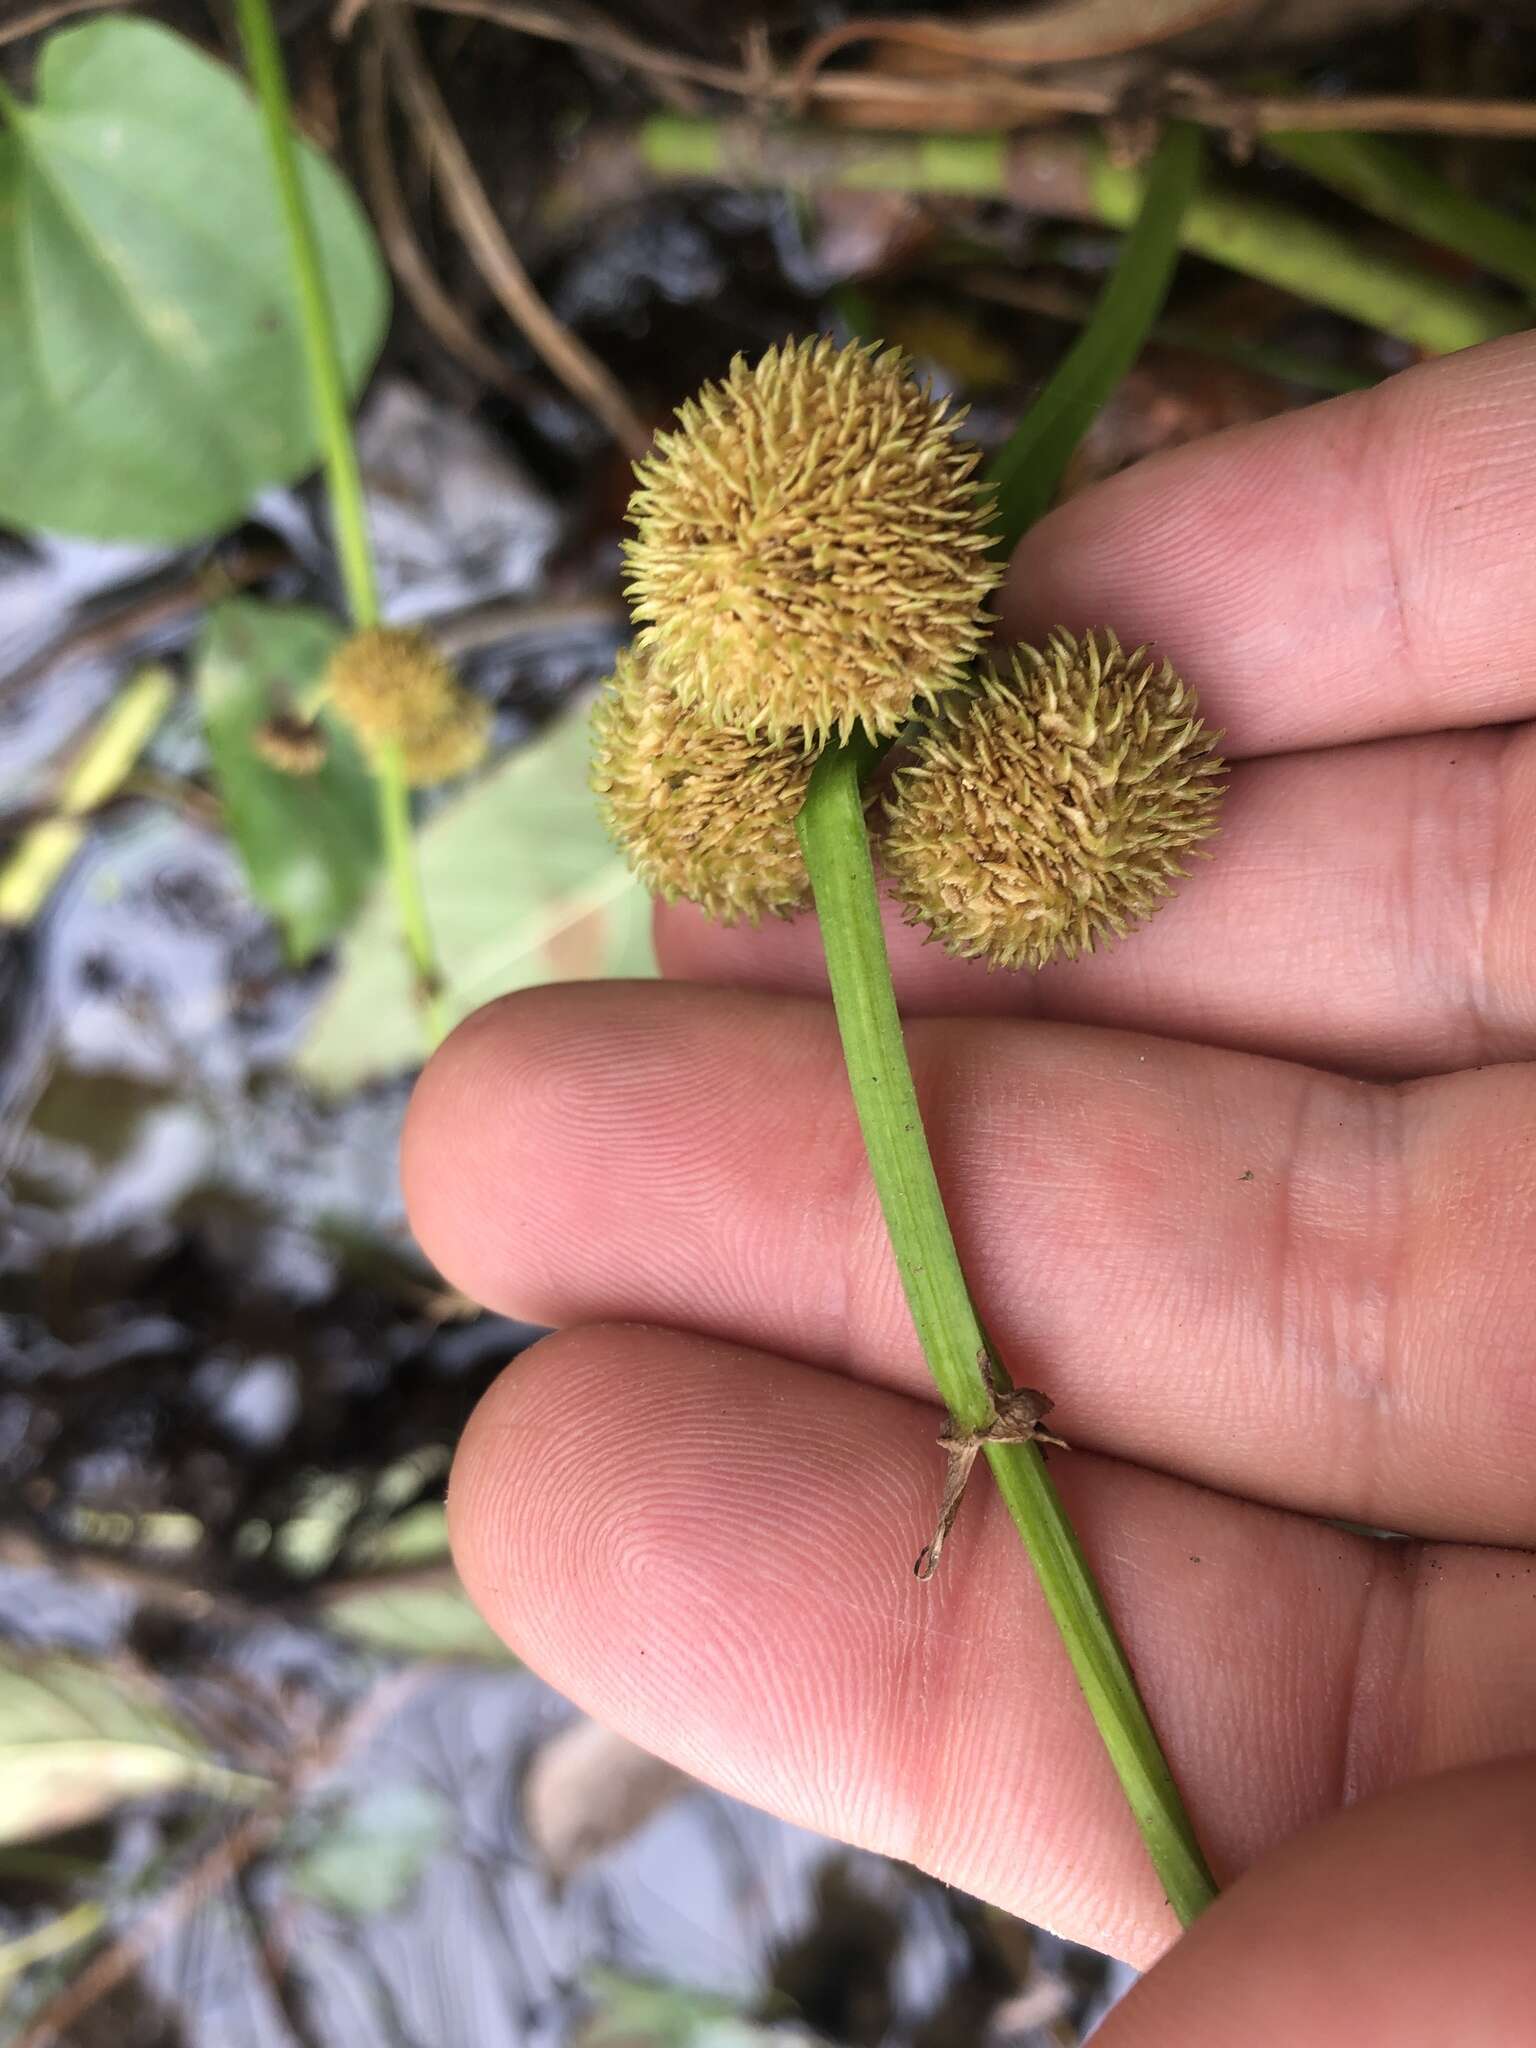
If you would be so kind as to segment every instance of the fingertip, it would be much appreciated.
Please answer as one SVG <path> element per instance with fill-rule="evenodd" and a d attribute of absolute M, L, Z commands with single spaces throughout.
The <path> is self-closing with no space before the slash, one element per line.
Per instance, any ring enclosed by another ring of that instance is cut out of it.
<path fill-rule="evenodd" d="M 1394 2048 L 1438 2048 L 1446 2042 L 1493 2048 L 1527 2038 L 1536 2001 L 1536 1963 L 1527 1935 L 1536 1871 L 1536 1760 L 1515 1758 L 1421 1778 L 1347 1809 L 1288 1841 L 1238 1880 L 1110 2015 L 1098 2036 L 1106 2048 L 1184 2048 L 1191 2042 L 1242 2042 L 1246 2048 L 1358 2048 L 1365 2043 L 1392 2043 Z"/>
<path fill-rule="evenodd" d="M 524 1167 L 518 1143 L 520 1101 L 550 1026 L 569 997 L 564 985 L 515 992 L 485 1005 L 458 1024 L 428 1060 L 411 1095 L 401 1133 L 399 1163 L 407 1218 L 421 1251 L 444 1278 L 484 1305 L 534 1321 L 544 1320 L 534 1305 L 506 1297 L 498 1232 L 486 1226 L 494 1217 L 498 1188 Z"/>

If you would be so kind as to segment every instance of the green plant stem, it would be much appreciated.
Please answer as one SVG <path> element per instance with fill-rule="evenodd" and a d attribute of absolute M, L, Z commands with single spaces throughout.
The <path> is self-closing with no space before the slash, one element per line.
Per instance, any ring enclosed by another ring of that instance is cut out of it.
<path fill-rule="evenodd" d="M 861 1130 L 913 1321 L 938 1390 L 962 1431 L 985 1427 L 994 1408 L 981 1365 L 983 1354 L 1005 1375 L 975 1312 L 951 1232 L 924 1131 L 895 1001 L 860 790 L 861 773 L 875 751 L 864 741 L 825 754 L 816 767 L 798 828 L 813 887 L 837 1019 Z M 1216 1890 L 1096 1583 L 1037 1446 L 992 1443 L 985 1449 L 1000 1492 L 1025 1543 L 1046 1600 L 1170 1904 L 1186 1925 L 1213 1899 Z"/>
<path fill-rule="evenodd" d="M 626 167 L 631 188 L 643 176 L 756 186 L 829 187 L 994 197 L 1041 215 L 1086 219 L 1126 228 L 1138 214 L 1147 178 L 1145 169 L 1113 163 L 1099 137 L 1082 129 L 958 136 L 849 132 L 805 124 L 765 129 L 758 121 L 708 120 L 668 115 L 652 117 L 625 146 L 631 162 L 605 164 L 602 187 L 619 186 Z M 1207 180 L 1185 212 L 1179 235 L 1184 248 L 1403 340 L 1431 354 L 1448 353 L 1523 326 L 1523 312 L 1496 296 L 1426 271 L 1407 254 L 1372 248 L 1293 207 L 1259 197 L 1236 185 Z M 563 208 L 568 215 L 582 203 L 579 188 Z"/>
<path fill-rule="evenodd" d="M 1088 323 L 992 463 L 990 473 L 997 492 L 998 551 L 1006 560 L 1023 534 L 1051 504 L 1080 437 L 1135 360 L 1162 308 L 1179 256 L 1181 226 L 1196 196 L 1202 153 L 1201 135 L 1191 125 L 1176 123 L 1168 128 L 1148 173 L 1142 203 Z"/>
<path fill-rule="evenodd" d="M 376 626 L 380 619 L 378 584 L 348 396 L 320 249 L 304 187 L 294 137 L 291 102 L 269 0 L 235 0 L 239 28 L 268 139 L 274 179 L 288 239 L 311 394 L 322 443 L 329 496 L 349 617 L 356 630 Z M 382 749 L 371 755 L 381 834 L 404 941 L 413 968 L 429 1042 L 434 1045 L 444 1034 L 443 980 L 423 897 L 411 828 L 409 787 L 400 751 Z"/>
<path fill-rule="evenodd" d="M 1536 294 L 1536 228 L 1454 188 L 1411 151 L 1364 134 L 1290 131 L 1265 135 L 1264 146 L 1373 214 L 1460 255 L 1531 294 Z"/>

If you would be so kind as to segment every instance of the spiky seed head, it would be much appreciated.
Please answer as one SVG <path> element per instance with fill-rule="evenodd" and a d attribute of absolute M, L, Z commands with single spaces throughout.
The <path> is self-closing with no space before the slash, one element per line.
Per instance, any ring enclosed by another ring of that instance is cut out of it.
<path fill-rule="evenodd" d="M 490 707 L 466 690 L 451 665 L 419 630 L 395 627 L 375 627 L 358 632 L 342 643 L 330 660 L 326 680 L 328 696 L 371 754 L 391 745 L 399 748 L 409 782 L 423 787 L 467 773 L 486 756 L 491 719 Z"/>
<path fill-rule="evenodd" d="M 1006 674 L 984 664 L 973 691 L 947 699 L 927 720 L 908 761 L 893 776 L 885 810 L 884 860 L 911 923 L 927 924 L 949 951 L 1009 967 L 1041 967 L 1054 957 L 1075 957 L 1147 918 L 1186 871 L 1183 863 L 1215 829 L 1224 770 L 1191 689 L 1144 648 L 1124 653 L 1112 632 L 1091 632 L 1080 641 L 1056 631 L 1043 649 L 1015 649 Z"/>
<path fill-rule="evenodd" d="M 810 887 L 794 826 L 814 762 L 802 747 L 775 743 L 718 727 L 696 706 L 683 705 L 641 652 L 623 651 L 594 708 L 592 781 L 607 828 L 647 887 L 667 900 L 688 899 L 720 923 L 757 922 L 763 914 L 788 915 L 807 900 Z"/>
<path fill-rule="evenodd" d="M 974 476 L 979 454 L 954 436 L 960 418 L 915 381 L 903 353 L 814 337 L 771 350 L 752 366 L 738 355 L 727 377 L 679 408 L 679 424 L 639 466 L 629 514 L 637 536 L 626 544 L 630 596 L 641 647 L 683 700 L 735 730 L 815 746 L 860 727 L 873 738 L 897 732 L 915 707 L 956 684 L 985 637 L 984 599 L 998 579 L 988 555 L 988 494 Z"/>

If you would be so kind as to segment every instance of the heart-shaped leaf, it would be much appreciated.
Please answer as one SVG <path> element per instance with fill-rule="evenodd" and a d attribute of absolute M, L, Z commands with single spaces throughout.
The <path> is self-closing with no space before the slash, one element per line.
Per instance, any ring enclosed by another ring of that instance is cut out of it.
<path fill-rule="evenodd" d="M 58 33 L 43 47 L 35 104 L 0 103 L 0 314 L 0 519 L 100 539 L 176 543 L 216 532 L 238 518 L 263 487 L 293 479 L 315 464 L 317 448 L 285 238 L 256 107 L 238 77 L 178 35 L 143 20 L 110 17 Z M 388 290 L 372 233 L 347 183 L 308 147 L 301 156 L 349 386 L 359 388 L 378 353 L 388 312 Z"/>

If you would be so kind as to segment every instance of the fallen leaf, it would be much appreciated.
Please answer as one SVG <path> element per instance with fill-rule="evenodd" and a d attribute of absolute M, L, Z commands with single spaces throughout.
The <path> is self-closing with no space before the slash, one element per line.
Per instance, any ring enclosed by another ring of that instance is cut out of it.
<path fill-rule="evenodd" d="M 352 1918 L 369 1918 L 392 1911 L 408 1900 L 429 1860 L 448 1840 L 455 1816 L 447 1800 L 429 1786 L 406 1780 L 364 1787 L 338 1811 L 328 1814 L 322 1834 L 287 1863 L 291 1888 L 312 1902 Z"/>
<path fill-rule="evenodd" d="M 511 1665 L 516 1659 L 475 1608 L 450 1566 L 444 1567 L 440 1577 L 370 1586 L 365 1578 L 350 1584 L 344 1581 L 325 1593 L 321 1610 L 327 1627 L 362 1649 L 393 1658 Z"/>
<path fill-rule="evenodd" d="M 651 975 L 650 901 L 603 830 L 587 780 L 589 746 L 585 705 L 564 713 L 555 724 L 429 816 L 417 837 L 419 867 L 430 921 L 446 977 L 446 1009 L 454 1022 L 498 994 L 563 978 Z M 421 1060 L 421 1033 L 393 899 L 381 882 L 343 943 L 337 979 L 323 1000 L 296 1063 L 305 1079 L 334 1092 L 410 1068 Z"/>
<path fill-rule="evenodd" d="M 243 1797 L 261 1788 L 261 1781 L 224 1770 L 213 1761 L 204 1744 L 136 1675 L 123 1668 L 54 1652 L 31 1656 L 0 1647 L 0 1843 L 18 1842 L 60 1832 L 100 1817 L 125 1800 L 179 1788 Z"/>
<path fill-rule="evenodd" d="M 585 1864 L 628 1839 L 667 1803 L 694 1786 L 685 1773 L 595 1722 L 580 1717 L 559 1730 L 535 1750 L 522 1781 L 521 1804 L 526 1832 L 547 1873 L 558 1882 L 570 1878 Z"/>

